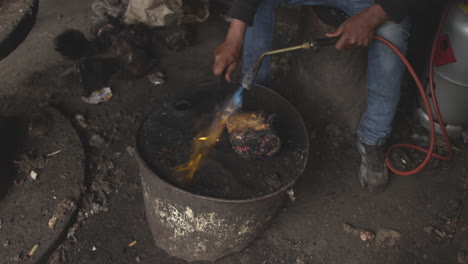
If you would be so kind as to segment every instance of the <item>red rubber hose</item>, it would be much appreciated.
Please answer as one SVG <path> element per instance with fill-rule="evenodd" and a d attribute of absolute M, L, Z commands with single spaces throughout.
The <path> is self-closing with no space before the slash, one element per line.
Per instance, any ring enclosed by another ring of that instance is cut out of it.
<path fill-rule="evenodd" d="M 398 55 L 415 81 L 423 100 L 426 111 L 429 118 L 430 130 L 430 142 L 429 149 L 427 149 L 417 146 L 409 144 L 397 144 L 393 145 L 387 150 L 385 162 L 390 170 L 397 175 L 408 176 L 418 173 L 427 165 L 432 156 L 444 160 L 451 160 L 453 156 L 452 146 L 446 130 L 444 124 L 438 105 L 437 98 L 434 87 L 433 73 L 436 48 L 440 33 L 447 16 L 449 8 L 446 8 L 442 16 L 441 20 L 437 29 L 431 52 L 429 68 L 429 78 L 430 92 L 432 95 L 432 101 L 437 118 L 446 144 L 448 149 L 448 156 L 444 156 L 434 153 L 435 141 L 436 134 L 433 114 L 430 107 L 429 100 L 422 83 L 415 71 L 403 53 L 393 44 L 385 38 L 378 36 L 373 37 L 377 40 L 385 44 Z M 411 148 L 426 153 L 426 156 L 419 166 L 409 171 L 400 171 L 391 164 L 389 157 L 391 152 L 397 148 Z"/>

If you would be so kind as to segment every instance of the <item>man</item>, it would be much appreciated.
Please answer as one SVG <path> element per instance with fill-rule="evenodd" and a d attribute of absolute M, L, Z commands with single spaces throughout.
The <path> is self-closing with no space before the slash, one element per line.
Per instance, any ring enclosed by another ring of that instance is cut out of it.
<path fill-rule="evenodd" d="M 385 161 L 385 144 L 392 128 L 392 123 L 398 103 L 400 94 L 400 85 L 404 70 L 404 65 L 396 55 L 382 43 L 373 40 L 374 34 L 384 37 L 396 45 L 402 52 L 406 52 L 410 26 L 408 15 L 409 10 L 416 0 L 264 0 L 235 0 L 230 12 L 232 21 L 225 40 L 215 51 L 213 69 L 214 75 L 220 75 L 226 70 L 225 78 L 231 82 L 231 74 L 239 63 L 241 51 L 243 46 L 243 73 L 247 72 L 261 54 L 266 51 L 271 50 L 276 16 L 276 8 L 282 4 L 299 5 L 324 5 L 338 8 L 352 16 L 334 32 L 326 34 L 330 37 L 340 37 L 336 45 L 337 50 L 368 46 L 368 73 L 367 108 L 361 120 L 357 133 L 358 137 L 357 146 L 362 158 L 359 176 L 361 185 L 370 191 L 383 191 L 388 181 L 388 171 Z M 256 83 L 268 84 L 270 80 L 270 68 L 271 58 L 267 57 L 257 76 Z"/>

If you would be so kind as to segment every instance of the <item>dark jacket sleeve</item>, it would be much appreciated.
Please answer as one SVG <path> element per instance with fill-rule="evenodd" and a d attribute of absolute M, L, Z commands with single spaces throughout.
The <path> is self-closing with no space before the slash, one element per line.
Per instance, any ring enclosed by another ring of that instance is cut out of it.
<path fill-rule="evenodd" d="M 228 15 L 233 18 L 240 20 L 244 22 L 248 25 L 251 26 L 253 23 L 253 19 L 256 12 L 256 10 L 259 4 L 262 0 L 234 0 L 234 2 L 230 10 Z"/>
<path fill-rule="evenodd" d="M 391 20 L 397 23 L 401 22 L 405 17 L 409 15 L 409 11 L 415 6 L 417 0 L 377 0 L 376 3 L 380 5 L 384 10 L 387 14 Z"/>

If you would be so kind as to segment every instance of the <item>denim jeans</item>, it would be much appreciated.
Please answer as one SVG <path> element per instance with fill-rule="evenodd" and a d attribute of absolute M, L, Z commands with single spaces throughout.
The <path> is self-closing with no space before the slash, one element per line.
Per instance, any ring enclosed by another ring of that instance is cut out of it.
<path fill-rule="evenodd" d="M 390 134 L 392 129 L 392 123 L 400 97 L 400 86 L 404 70 L 404 65 L 396 55 L 384 44 L 374 40 L 368 47 L 367 96 L 367 102 L 366 111 L 363 115 L 357 132 L 358 136 L 363 143 L 376 146 L 383 145 Z M 242 72 L 247 72 L 261 54 L 271 49 L 276 20 L 276 8 L 282 4 L 295 5 L 321 5 L 339 8 L 351 16 L 356 15 L 373 4 L 375 0 L 263 0 L 260 4 L 255 15 L 253 25 L 247 29 L 244 45 Z M 404 53 L 406 52 L 410 26 L 410 19 L 406 18 L 399 24 L 389 21 L 376 30 L 375 34 L 384 37 L 393 43 Z M 271 57 L 266 57 L 262 66 L 258 73 L 256 83 L 268 84 L 270 80 L 270 73 Z"/>

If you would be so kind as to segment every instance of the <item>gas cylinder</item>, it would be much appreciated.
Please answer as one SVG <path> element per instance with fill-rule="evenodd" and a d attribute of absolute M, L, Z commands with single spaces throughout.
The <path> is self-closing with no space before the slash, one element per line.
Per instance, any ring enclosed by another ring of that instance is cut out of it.
<path fill-rule="evenodd" d="M 453 2 L 439 36 L 436 45 L 436 53 L 434 59 L 434 75 L 435 93 L 443 121 L 450 136 L 457 136 L 461 133 L 463 125 L 468 125 L 468 0 L 459 0 Z M 429 120 L 423 103 L 420 96 L 418 102 L 417 114 L 425 127 L 429 128 Z M 421 80 L 425 83 L 425 90 L 430 102 L 435 121 L 437 123 L 437 118 L 435 114 L 431 99 L 432 95 L 429 86 L 428 69 Z M 436 124 L 437 132 L 440 133 L 440 129 L 438 124 Z"/>

